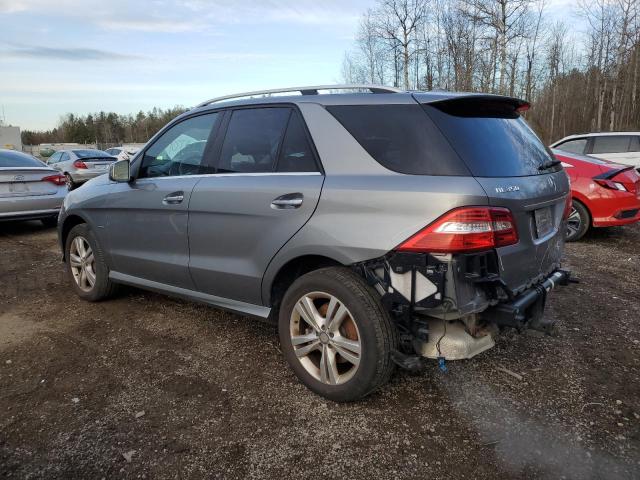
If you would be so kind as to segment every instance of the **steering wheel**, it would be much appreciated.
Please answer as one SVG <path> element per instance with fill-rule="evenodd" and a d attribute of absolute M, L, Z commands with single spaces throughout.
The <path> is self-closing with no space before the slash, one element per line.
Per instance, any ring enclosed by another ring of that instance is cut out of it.
<path fill-rule="evenodd" d="M 178 161 L 173 161 L 169 169 L 169 176 L 176 176 L 191 175 L 198 174 L 200 170 L 201 155 L 197 154 L 193 154 L 183 158 Z"/>

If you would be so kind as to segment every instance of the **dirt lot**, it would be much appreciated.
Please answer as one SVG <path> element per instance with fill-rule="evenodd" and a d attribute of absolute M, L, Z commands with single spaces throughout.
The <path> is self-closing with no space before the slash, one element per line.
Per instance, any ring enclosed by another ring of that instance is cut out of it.
<path fill-rule="evenodd" d="M 0 477 L 19 478 L 370 478 L 640 478 L 640 227 L 604 230 L 568 247 L 568 263 L 583 282 L 554 293 L 547 314 L 559 320 L 557 336 L 511 335 L 502 336 L 496 348 L 470 361 L 451 363 L 445 375 L 431 363 L 421 375 L 398 373 L 382 391 L 357 404 L 336 405 L 315 396 L 298 383 L 281 357 L 274 328 L 235 315 L 131 289 L 109 302 L 90 305 L 75 298 L 63 277 L 54 230 L 44 230 L 37 222 L 0 226 Z M 520 380 L 500 370 L 503 366 L 522 376 Z"/>

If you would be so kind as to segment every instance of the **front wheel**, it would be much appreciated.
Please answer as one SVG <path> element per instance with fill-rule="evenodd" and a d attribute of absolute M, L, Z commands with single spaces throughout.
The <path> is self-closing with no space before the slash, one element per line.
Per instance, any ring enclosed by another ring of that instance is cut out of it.
<path fill-rule="evenodd" d="M 287 361 L 301 382 L 316 393 L 333 401 L 344 402 L 356 400 L 369 394 L 388 381 L 394 368 L 390 354 L 397 344 L 395 327 L 380 302 L 379 295 L 352 271 L 342 267 L 330 267 L 314 271 L 296 279 L 285 295 L 279 313 L 279 334 L 283 352 Z"/>
<path fill-rule="evenodd" d="M 65 249 L 66 269 L 75 291 L 80 298 L 89 301 L 99 301 L 112 296 L 115 291 L 116 285 L 108 278 L 108 268 L 102 251 L 94 234 L 88 225 L 82 223 L 72 228 L 66 240 Z"/>
<path fill-rule="evenodd" d="M 573 199 L 571 212 L 567 220 L 566 241 L 571 242 L 581 239 L 586 233 L 590 225 L 590 216 L 588 211 L 583 204 Z"/>

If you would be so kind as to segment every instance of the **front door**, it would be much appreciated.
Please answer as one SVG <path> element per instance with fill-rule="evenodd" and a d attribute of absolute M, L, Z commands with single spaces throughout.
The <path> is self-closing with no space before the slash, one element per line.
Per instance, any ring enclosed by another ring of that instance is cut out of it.
<path fill-rule="evenodd" d="M 210 139 L 214 137 L 219 113 L 212 113 L 187 118 L 169 128 L 149 146 L 132 169 L 135 178 L 132 182 L 115 184 L 108 205 L 108 237 L 112 268 L 116 272 L 151 281 L 182 288 L 193 289 L 193 284 L 188 269 L 189 248 L 188 231 L 188 207 L 192 192 L 202 174 L 211 173 L 207 152 Z"/>
<path fill-rule="evenodd" d="M 190 252 L 190 271 L 198 290 L 213 295 L 253 304 L 262 304 L 261 283 L 268 264 L 278 251 L 310 218 L 318 202 L 324 178 L 311 145 L 308 133 L 299 112 L 289 107 L 240 108 L 231 112 L 224 140 L 219 141 L 219 162 L 216 175 L 204 177 L 196 186 L 191 198 L 189 218 Z"/>

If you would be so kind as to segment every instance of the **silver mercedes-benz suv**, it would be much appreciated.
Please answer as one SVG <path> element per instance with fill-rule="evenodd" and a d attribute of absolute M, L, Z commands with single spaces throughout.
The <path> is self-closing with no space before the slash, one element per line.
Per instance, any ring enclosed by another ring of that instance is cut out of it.
<path fill-rule="evenodd" d="M 493 346 L 495 337 L 503 327 L 547 329 L 552 325 L 542 316 L 547 295 L 554 286 L 569 282 L 569 273 L 561 268 L 566 217 L 571 205 L 568 180 L 561 166 L 520 116 L 529 104 L 518 99 L 492 95 L 438 92 L 405 92 L 381 86 L 342 85 L 253 92 L 206 101 L 170 122 L 132 159 L 114 163 L 108 174 L 94 179 L 67 196 L 59 218 L 59 236 L 72 286 L 81 298 L 94 302 L 111 296 L 117 284 L 130 285 L 206 303 L 243 314 L 277 322 L 283 354 L 299 379 L 313 391 L 335 401 L 350 401 L 369 394 L 389 379 L 395 365 L 416 369 L 424 357 L 438 359 L 443 369 L 447 360 L 469 358 Z"/>

